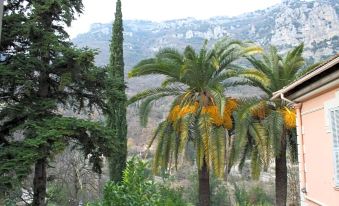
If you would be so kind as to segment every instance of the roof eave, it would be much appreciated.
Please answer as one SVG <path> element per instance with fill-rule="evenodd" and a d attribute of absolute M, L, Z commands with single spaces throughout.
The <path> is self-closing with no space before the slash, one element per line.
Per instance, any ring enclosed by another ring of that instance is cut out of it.
<path fill-rule="evenodd" d="M 271 99 L 273 100 L 279 97 L 283 94 L 283 95 L 310 79 L 327 70 L 339 63 L 339 55 L 336 55 L 333 59 L 320 66 L 308 74 L 296 81 L 285 87 L 284 88 L 273 93 L 273 95 Z"/>

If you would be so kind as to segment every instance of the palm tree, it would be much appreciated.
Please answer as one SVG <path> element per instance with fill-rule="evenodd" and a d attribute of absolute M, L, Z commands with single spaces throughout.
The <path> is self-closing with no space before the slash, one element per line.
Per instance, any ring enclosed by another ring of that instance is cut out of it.
<path fill-rule="evenodd" d="M 148 114 L 155 100 L 173 95 L 174 99 L 167 118 L 159 124 L 151 141 L 150 147 L 156 138 L 157 140 L 157 146 L 154 159 L 153 170 L 156 173 L 167 170 L 171 167 L 172 163 L 177 167 L 179 158 L 185 154 L 185 149 L 192 143 L 194 146 L 196 163 L 197 163 L 199 178 L 199 205 L 204 206 L 209 205 L 210 200 L 209 177 L 209 172 L 213 171 L 217 176 L 222 177 L 224 173 L 225 159 L 225 143 L 228 136 L 228 129 L 232 128 L 232 123 L 231 114 L 236 105 L 235 101 L 229 98 L 224 95 L 225 87 L 230 87 L 234 83 L 225 81 L 237 75 L 236 69 L 240 67 L 235 64 L 240 58 L 258 51 L 260 49 L 250 44 L 228 39 L 225 39 L 215 44 L 213 48 L 208 51 L 206 42 L 200 51 L 196 52 L 192 47 L 187 46 L 182 53 L 174 49 L 169 48 L 160 50 L 153 58 L 147 59 L 142 61 L 133 68 L 129 73 L 129 77 L 133 77 L 154 74 L 163 74 L 166 78 L 160 87 L 150 89 L 137 94 L 130 99 L 129 103 L 141 101 L 139 111 L 141 123 L 146 126 Z"/>
<path fill-rule="evenodd" d="M 247 156 L 251 156 L 252 177 L 258 178 L 261 170 L 268 167 L 272 154 L 275 158 L 275 170 L 276 206 L 285 206 L 287 197 L 287 173 L 286 156 L 287 148 L 290 148 L 292 159 L 296 159 L 296 150 L 295 113 L 289 101 L 285 99 L 271 99 L 274 92 L 279 90 L 297 79 L 307 71 L 304 66 L 305 62 L 302 56 L 303 48 L 303 43 L 287 52 L 286 55 L 280 55 L 275 47 L 271 47 L 268 53 L 262 54 L 262 58 L 258 59 L 254 57 L 246 58 L 250 61 L 254 68 L 245 69 L 239 76 L 246 78 L 249 82 L 249 84 L 260 88 L 266 95 L 256 99 L 248 100 L 240 106 L 237 112 L 236 125 L 236 137 L 237 135 L 235 150 L 241 153 L 240 158 L 240 168 L 243 164 Z"/>

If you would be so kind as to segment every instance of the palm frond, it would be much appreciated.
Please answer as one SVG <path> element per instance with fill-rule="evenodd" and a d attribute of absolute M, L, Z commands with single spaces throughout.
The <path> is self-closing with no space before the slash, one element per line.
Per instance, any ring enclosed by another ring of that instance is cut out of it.
<path fill-rule="evenodd" d="M 208 165 L 210 165 L 210 146 L 211 128 L 212 124 L 211 123 L 211 119 L 209 115 L 205 114 L 201 114 L 199 118 L 199 124 L 198 122 L 199 127 L 200 135 L 201 142 L 204 150 L 203 157 L 204 157 L 207 164 Z"/>
<path fill-rule="evenodd" d="M 225 161 L 226 143 L 226 132 L 227 132 L 223 127 L 219 127 L 213 126 L 211 130 L 210 145 L 210 157 L 215 175 L 221 178 L 224 174 Z"/>
<path fill-rule="evenodd" d="M 218 110 L 220 116 L 223 117 L 224 112 L 225 108 L 226 98 L 224 94 L 224 88 L 222 87 L 220 88 L 216 87 L 212 87 L 206 91 L 208 91 L 211 93 L 214 98 L 214 104 L 217 106 Z M 217 86 L 216 84 L 215 86 Z"/>
<path fill-rule="evenodd" d="M 248 56 L 262 53 L 263 52 L 263 48 L 259 46 L 255 45 L 251 45 L 249 46 L 244 48 L 242 52 L 244 56 L 245 55 Z"/>
<path fill-rule="evenodd" d="M 153 145 L 154 141 L 157 137 L 161 137 L 162 136 L 164 132 L 166 127 L 167 127 L 169 123 L 166 121 L 164 121 L 160 123 L 157 128 L 156 131 L 155 131 L 153 136 L 148 144 L 147 149 L 147 150 Z"/>
<path fill-rule="evenodd" d="M 264 128 L 259 125 L 257 120 L 253 118 L 253 111 L 255 111 L 262 100 L 254 98 L 255 99 L 246 99 L 242 101 L 236 112 L 235 119 L 235 136 L 236 136 L 234 145 L 235 149 L 235 153 L 233 154 L 233 158 L 240 159 L 239 168 L 241 169 L 244 165 L 245 161 L 248 156 L 251 156 L 252 160 L 251 164 L 254 170 L 252 172 L 253 177 L 257 177 L 258 173 L 258 169 L 257 165 L 252 164 L 257 164 L 260 159 L 260 171 L 263 162 L 265 166 L 268 157 L 269 151 L 266 150 L 268 142 L 266 141 L 267 136 Z M 252 157 L 253 154 L 257 157 Z"/>
<path fill-rule="evenodd" d="M 298 71 L 296 79 L 298 79 L 308 73 L 312 71 L 324 62 L 319 62 L 314 64 L 313 64 L 305 68 L 301 69 Z"/>
<path fill-rule="evenodd" d="M 204 145 L 203 140 L 201 137 L 199 126 L 199 118 L 196 118 L 194 122 L 193 127 L 192 133 L 193 139 L 195 145 L 196 153 L 196 160 L 198 169 L 201 169 L 203 164 L 205 153 L 205 149 Z"/>
<path fill-rule="evenodd" d="M 167 124 L 166 127 L 158 127 L 159 129 L 153 139 L 149 145 L 151 145 L 151 144 L 156 137 L 158 137 L 158 141 L 156 150 L 154 155 L 152 168 L 153 172 L 153 173 L 158 174 L 159 172 L 159 168 L 161 167 L 163 160 L 162 152 L 164 147 L 163 143 L 165 138 L 165 131 L 167 127 Z"/>
<path fill-rule="evenodd" d="M 260 157 L 258 148 L 254 146 L 252 150 L 251 157 L 251 175 L 254 180 L 258 180 L 261 172 L 261 166 L 262 168 Z"/>
<path fill-rule="evenodd" d="M 269 141 L 270 139 L 267 132 L 266 128 L 261 124 L 257 122 L 255 122 L 251 124 L 249 130 L 249 134 L 254 138 L 256 145 L 257 150 L 256 152 L 261 162 L 259 163 L 261 164 L 260 168 L 264 167 L 265 172 L 268 168 L 270 163 L 271 157 L 271 142 Z"/>
<path fill-rule="evenodd" d="M 267 77 L 265 78 L 271 78 L 272 76 L 272 72 L 271 67 L 270 69 L 268 65 L 267 65 L 260 59 L 254 58 L 256 57 L 250 56 L 252 57 L 247 57 L 247 60 L 252 64 L 254 68 L 260 71 L 266 75 Z"/>
<path fill-rule="evenodd" d="M 155 61 L 151 63 L 140 65 L 138 67 L 134 67 L 133 69 L 129 71 L 128 76 L 129 78 L 134 77 L 149 75 L 156 74 L 160 74 L 171 77 L 178 78 L 179 80 L 179 65 L 178 65 L 174 62 L 172 62 L 169 60 L 166 61 L 164 60 L 160 61 Z"/>
<path fill-rule="evenodd" d="M 184 50 L 184 61 L 189 60 L 195 60 L 197 57 L 196 53 L 193 47 L 189 46 L 186 46 Z"/>
<path fill-rule="evenodd" d="M 283 133 L 284 127 L 284 123 L 283 118 L 280 112 L 278 111 L 271 111 L 271 112 L 266 118 L 263 122 L 263 124 L 266 128 L 268 132 L 270 140 L 271 139 L 273 144 L 273 148 L 276 156 L 280 153 L 281 144 L 281 140 Z"/>
<path fill-rule="evenodd" d="M 303 67 L 305 65 L 305 61 L 303 57 L 302 58 L 303 46 L 304 48 L 303 44 L 300 44 L 300 45 L 296 47 L 287 53 L 284 57 L 282 61 L 283 68 L 284 74 L 284 78 L 286 79 L 286 83 L 289 83 L 294 80 L 299 72 Z"/>
<path fill-rule="evenodd" d="M 177 49 L 171 48 L 165 48 L 161 50 L 156 54 L 156 58 L 159 59 L 170 59 L 172 61 L 176 62 L 177 64 L 181 64 L 183 60 L 183 56 Z"/>
<path fill-rule="evenodd" d="M 185 150 L 187 146 L 189 139 L 190 128 L 193 123 L 194 119 L 194 115 L 192 114 L 190 114 L 181 119 L 180 124 L 179 141 L 178 152 L 181 153 L 185 153 Z"/>
<path fill-rule="evenodd" d="M 265 87 L 265 88 L 270 86 L 271 82 L 271 80 L 269 78 L 268 79 L 266 74 L 256 69 L 245 69 L 244 71 L 240 72 L 239 76 L 242 77 L 246 78 L 254 82 L 256 82 L 260 83 L 260 86 Z"/>
<path fill-rule="evenodd" d="M 150 96 L 148 97 L 143 99 L 141 104 L 139 107 L 139 115 L 140 123 L 142 127 L 146 127 L 148 120 L 149 114 L 153 105 L 154 101 L 155 101 L 164 97 L 169 96 L 169 94 L 167 93 L 161 93 L 156 95 Z M 170 96 L 172 96 L 171 94 Z"/>
<path fill-rule="evenodd" d="M 166 96 L 176 96 L 182 94 L 183 90 L 181 88 L 177 87 L 158 87 L 156 88 L 148 89 L 133 96 L 128 100 L 128 104 L 132 104 L 141 100 L 145 98 L 147 98 L 151 96 L 159 95 L 159 98 Z"/>
<path fill-rule="evenodd" d="M 238 166 L 240 171 L 242 171 L 243 168 L 245 164 L 246 160 L 251 152 L 252 152 L 253 145 L 251 143 L 247 142 L 247 144 L 244 144 L 244 148 L 241 150 L 240 150 L 242 153 L 240 157 L 239 165 Z"/>
<path fill-rule="evenodd" d="M 233 77 L 236 77 L 238 74 L 238 72 L 234 70 L 230 70 L 232 69 L 228 70 L 224 70 L 223 72 L 219 73 L 211 78 L 208 83 L 208 86 L 212 86 L 219 83 L 224 82 L 224 81 Z"/>
<path fill-rule="evenodd" d="M 179 83 L 177 84 L 182 84 L 177 78 L 169 77 L 165 79 L 161 84 L 162 87 L 168 87 L 169 85 Z"/>
<path fill-rule="evenodd" d="M 171 156 L 172 151 L 173 153 L 172 146 L 173 143 L 172 143 L 175 138 L 175 133 L 168 130 L 167 130 L 165 134 L 164 135 L 163 141 L 163 145 L 161 157 L 162 161 L 160 165 L 163 171 L 170 169 L 168 167 L 169 164 L 170 166 Z"/>

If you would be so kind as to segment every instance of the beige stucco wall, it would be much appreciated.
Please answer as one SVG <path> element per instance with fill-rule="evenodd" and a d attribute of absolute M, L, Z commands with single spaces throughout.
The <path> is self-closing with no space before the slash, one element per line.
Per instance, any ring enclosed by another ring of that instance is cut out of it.
<path fill-rule="evenodd" d="M 305 205 L 318 205 L 339 206 L 339 190 L 336 190 L 334 186 L 334 175 L 332 145 L 332 140 L 331 133 L 328 133 L 328 128 L 326 127 L 324 103 L 334 99 L 338 90 L 339 92 L 339 86 L 331 90 L 314 97 L 302 103 L 300 112 L 301 120 L 301 126 L 300 128 L 301 138 L 299 134 L 299 143 L 303 145 L 303 153 L 299 154 L 299 162 L 301 182 L 301 186 L 305 186 L 307 192 L 304 200 Z M 318 204 L 313 203 L 318 201 Z"/>

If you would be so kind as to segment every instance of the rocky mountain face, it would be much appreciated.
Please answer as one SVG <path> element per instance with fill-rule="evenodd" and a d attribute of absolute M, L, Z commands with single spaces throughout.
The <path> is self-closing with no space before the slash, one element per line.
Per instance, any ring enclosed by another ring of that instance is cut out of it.
<path fill-rule="evenodd" d="M 198 49 L 206 38 L 211 43 L 225 36 L 243 40 L 250 40 L 258 43 L 264 46 L 273 45 L 277 46 L 283 51 L 304 41 L 306 47 L 305 56 L 314 61 L 320 60 L 337 53 L 339 50 L 339 0 L 316 0 L 312 1 L 290 0 L 283 0 L 283 2 L 272 7 L 235 17 L 217 17 L 206 20 L 198 20 L 191 18 L 161 22 L 156 22 L 137 20 L 128 20 L 124 21 L 124 47 L 126 68 L 126 72 L 141 59 L 149 57 L 155 52 L 164 47 L 171 47 L 182 48 L 189 44 Z M 103 65 L 107 64 L 109 56 L 109 41 L 111 37 L 111 24 L 94 24 L 88 33 L 78 35 L 72 42 L 80 46 L 86 46 L 99 49 L 100 53 L 96 60 L 98 65 Z"/>
<path fill-rule="evenodd" d="M 282 52 L 292 47 L 304 42 L 305 46 L 305 56 L 312 62 L 323 60 L 339 52 L 339 0 L 283 0 L 280 4 L 264 9 L 234 17 L 216 17 L 206 20 L 198 20 L 191 18 L 161 22 L 157 22 L 138 20 L 128 20 L 124 21 L 124 42 L 125 70 L 126 72 L 138 62 L 142 59 L 151 57 L 157 51 L 161 48 L 166 47 L 184 48 L 187 44 L 199 49 L 207 38 L 210 44 L 225 36 L 229 36 L 236 39 L 253 41 L 265 47 L 272 45 L 277 46 Z M 77 36 L 73 41 L 77 46 L 85 46 L 98 49 L 99 53 L 96 59 L 97 65 L 107 65 L 109 57 L 109 47 L 111 35 L 111 24 L 93 24 L 89 32 Z M 160 82 L 161 78 L 156 77 L 144 77 L 141 79 L 133 79 L 133 84 L 128 82 L 128 93 L 132 94 L 150 86 L 153 86 Z"/>

